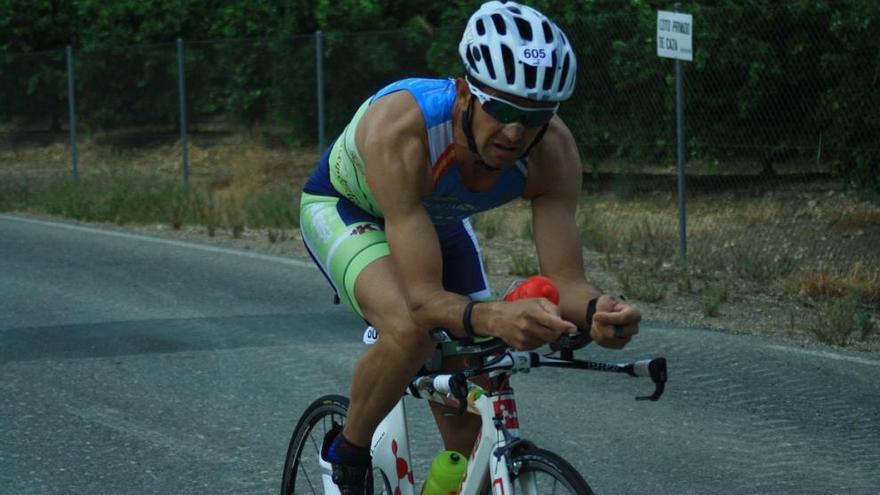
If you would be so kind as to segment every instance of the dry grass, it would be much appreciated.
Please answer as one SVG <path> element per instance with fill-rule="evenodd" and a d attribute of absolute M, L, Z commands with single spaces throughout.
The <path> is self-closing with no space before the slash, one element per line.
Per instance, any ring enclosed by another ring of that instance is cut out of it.
<path fill-rule="evenodd" d="M 880 228 L 880 212 L 875 209 L 870 205 L 855 205 L 842 212 L 840 218 L 831 225 L 831 230 L 839 232 L 848 232 L 863 233 L 867 229 L 875 229 Z"/>
<path fill-rule="evenodd" d="M 850 294 L 858 294 L 867 302 L 880 302 L 880 266 L 875 265 L 869 266 L 862 262 L 856 262 L 844 274 L 836 274 L 827 269 L 798 272 L 782 283 L 785 289 L 790 292 L 800 294 L 815 299 L 844 297 Z"/>
<path fill-rule="evenodd" d="M 833 315 L 843 315 L 854 297 L 864 306 L 857 322 L 863 330 L 876 315 L 880 299 L 880 213 L 880 205 L 856 200 L 840 193 L 777 192 L 756 196 L 722 193 L 688 198 L 688 271 L 680 270 L 678 216 L 675 196 L 672 192 L 639 193 L 624 200 L 611 193 L 592 194 L 582 201 L 578 221 L 593 273 L 599 268 L 615 280 L 603 281 L 604 286 L 624 291 L 640 301 L 663 301 L 663 306 L 676 304 L 670 298 L 691 298 L 698 314 L 715 319 L 746 294 L 761 294 L 774 299 L 811 300 L 817 314 L 833 307 Z M 244 133 L 190 143 L 190 175 L 192 183 L 208 191 L 194 204 L 171 205 L 168 224 L 177 228 L 194 217 L 210 235 L 224 229 L 224 235 L 248 237 L 249 224 L 274 225 L 270 214 L 254 220 L 254 213 L 280 209 L 289 199 L 272 197 L 265 205 L 255 204 L 265 190 L 299 191 L 319 155 L 316 149 L 295 149 L 264 141 L 260 135 Z M 538 270 L 531 241 L 530 209 L 524 201 L 475 216 L 472 222 L 486 244 L 486 264 L 497 273 L 526 275 Z M 98 139 L 80 144 L 80 176 L 118 176 L 180 178 L 180 148 L 178 142 L 124 150 L 105 145 Z M 66 143 L 35 147 L 0 148 L 0 181 L 4 177 L 68 175 L 71 167 Z M 815 329 L 815 337 L 837 342 L 850 323 L 841 317 L 835 321 L 821 320 L 820 328 L 836 328 L 831 336 Z M 268 231 L 269 242 L 293 237 L 282 228 Z"/>
<path fill-rule="evenodd" d="M 738 328 L 753 327 L 757 314 L 767 315 L 767 332 L 794 332 L 797 325 L 806 333 L 797 334 L 834 345 L 874 342 L 880 302 L 880 249 L 880 207 L 837 193 L 776 193 L 758 197 L 727 194 L 690 198 L 688 206 L 688 271 L 681 270 L 679 254 L 678 215 L 674 196 L 667 194 L 644 194 L 623 201 L 610 194 L 594 194 L 582 202 L 578 220 L 592 277 L 608 290 L 620 290 L 651 308 L 649 312 L 663 314 L 663 308 L 691 307 L 692 321 L 708 324 L 715 321 Z M 511 249 L 527 249 L 523 228 L 530 216 L 526 203 L 516 203 L 481 215 L 475 226 L 521 273 L 527 250 L 519 258 L 509 253 Z M 800 324 L 793 323 L 797 313 Z"/>
<path fill-rule="evenodd" d="M 273 183 L 302 183 L 309 173 L 318 157 L 317 148 L 293 148 L 267 143 L 259 134 L 245 133 L 203 140 L 195 139 L 188 144 L 190 177 L 194 182 L 209 183 L 215 189 L 236 188 L 245 194 L 256 187 Z M 104 143 L 106 139 L 98 136 L 93 139 L 83 139 L 78 146 L 80 176 L 112 174 L 146 177 L 182 177 L 181 146 L 179 141 L 134 147 L 120 147 Z M 70 147 L 65 141 L 42 145 L 0 147 L 0 176 L 35 177 L 71 174 Z"/>
<path fill-rule="evenodd" d="M 817 340 L 831 345 L 846 346 L 855 342 L 864 341 L 872 337 L 876 330 L 877 326 L 869 312 L 865 310 L 858 294 L 852 294 L 843 298 L 821 301 L 818 305 L 815 318 L 809 329 Z"/>
<path fill-rule="evenodd" d="M 240 237 L 249 226 L 263 226 L 274 228 L 269 235 L 270 239 L 286 239 L 292 235 L 279 229 L 295 224 L 296 197 L 317 158 L 316 149 L 293 150 L 283 146 L 269 145 L 258 136 L 243 134 L 214 139 L 210 142 L 192 142 L 189 146 L 189 174 L 192 194 L 139 196 L 138 200 L 162 201 L 163 205 L 150 205 L 147 209 L 168 211 L 164 216 L 166 223 L 179 230 L 185 223 L 195 222 L 204 227 L 209 236 L 215 235 L 218 229 L 228 229 L 234 238 Z M 119 197 L 124 195 L 123 188 L 146 188 L 155 183 L 172 184 L 182 180 L 181 147 L 179 142 L 124 148 L 105 144 L 107 139 L 100 137 L 82 142 L 78 147 L 80 186 L 56 184 L 73 194 L 86 198 L 75 214 L 82 220 L 111 221 L 118 223 L 137 222 L 137 216 L 126 215 L 124 221 L 107 217 L 104 193 Z M 31 187 L 38 187 L 40 180 L 24 180 L 71 176 L 71 168 L 68 145 L 60 142 L 43 146 L 0 147 L 0 178 L 6 177 Z M 63 214 L 72 211 L 63 205 L 53 206 L 51 212 L 37 204 L 28 204 L 28 209 L 35 212 Z M 104 188 L 96 187 L 96 183 L 106 184 Z M 143 221 L 155 221 L 153 215 Z"/>
<path fill-rule="evenodd" d="M 768 290 L 781 290 L 789 294 L 813 297 L 839 297 L 854 291 L 864 294 L 867 300 L 880 301 L 880 251 L 874 247 L 880 243 L 880 206 L 857 201 L 840 194 L 810 194 L 769 195 L 757 198 L 728 194 L 690 199 L 688 206 L 688 261 L 690 273 L 737 282 L 731 286 L 744 283 Z M 680 261 L 678 214 L 674 198 L 667 194 L 647 194 L 623 202 L 611 194 L 598 194 L 585 199 L 580 208 L 578 220 L 585 247 L 606 255 L 605 265 L 650 274 L 655 281 L 675 284 Z M 530 214 L 526 203 L 519 202 L 477 216 L 473 224 L 488 239 L 525 239 Z"/>

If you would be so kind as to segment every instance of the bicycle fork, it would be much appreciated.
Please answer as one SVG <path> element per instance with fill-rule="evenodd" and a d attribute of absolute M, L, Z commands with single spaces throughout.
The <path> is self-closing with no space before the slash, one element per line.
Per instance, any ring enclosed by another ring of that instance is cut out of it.
<path fill-rule="evenodd" d="M 391 494 L 408 495 L 416 495 L 415 483 L 410 454 L 410 449 L 404 401 L 402 397 L 392 410 L 382 421 L 374 433 L 371 444 L 371 455 L 373 460 L 374 474 L 377 468 L 386 476 L 387 480 L 374 479 L 374 483 L 390 483 Z"/>
<path fill-rule="evenodd" d="M 391 493 L 402 495 L 415 495 L 413 471 L 411 467 L 409 443 L 407 433 L 407 426 L 404 402 L 402 398 L 379 425 L 374 434 L 371 444 L 371 453 L 374 477 L 378 469 L 383 475 L 388 477 L 387 481 L 391 486 Z M 339 488 L 332 479 L 332 465 L 324 460 L 319 453 L 318 460 L 320 466 L 323 491 L 324 495 L 341 495 Z M 384 489 L 386 479 L 374 479 L 373 484 L 380 483 Z M 396 478 L 390 480 L 395 474 Z"/>
<path fill-rule="evenodd" d="M 510 495 L 522 493 L 529 495 L 537 495 L 537 490 L 532 483 L 519 483 L 524 492 L 515 491 L 511 479 L 518 467 L 512 464 L 513 450 L 525 441 L 520 438 L 516 404 L 512 389 L 508 389 L 496 395 L 482 395 L 474 401 L 475 407 L 479 410 L 482 421 L 480 436 L 475 442 L 467 472 L 463 481 L 461 495 L 478 495 L 481 488 L 488 482 L 494 495 Z"/>

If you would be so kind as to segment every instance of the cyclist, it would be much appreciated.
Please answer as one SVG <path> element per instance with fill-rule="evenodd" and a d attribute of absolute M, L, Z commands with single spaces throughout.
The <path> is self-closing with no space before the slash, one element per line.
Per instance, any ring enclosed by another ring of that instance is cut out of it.
<path fill-rule="evenodd" d="M 428 329 L 443 327 L 460 337 L 498 337 L 516 349 L 535 348 L 582 327 L 598 345 L 621 349 L 638 330 L 641 313 L 629 303 L 604 294 L 586 281 L 575 217 L 581 186 L 582 168 L 573 135 L 555 112 L 574 90 L 577 65 L 571 45 L 559 27 L 535 9 L 512 2 L 491 1 L 483 4 L 469 19 L 458 47 L 465 75 L 454 80 L 408 79 L 389 84 L 363 103 L 343 132 L 322 156 L 304 188 L 301 205 L 301 229 L 308 250 L 341 299 L 379 331 L 379 340 L 360 357 L 354 372 L 348 416 L 343 431 L 328 433 L 321 455 L 331 466 L 342 493 L 362 494 L 370 463 L 369 446 L 373 431 L 403 393 L 408 382 L 435 349 Z M 542 274 L 552 279 L 562 295 L 558 307 L 545 299 L 481 302 L 492 296 L 468 215 L 504 204 L 520 196 L 531 201 L 534 237 Z M 447 449 L 469 452 L 480 426 L 477 416 L 449 417 L 439 408 L 432 411 Z"/>

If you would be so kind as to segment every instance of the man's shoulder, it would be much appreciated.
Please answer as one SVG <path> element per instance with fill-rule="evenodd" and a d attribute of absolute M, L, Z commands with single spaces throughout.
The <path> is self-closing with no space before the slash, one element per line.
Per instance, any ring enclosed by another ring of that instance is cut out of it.
<path fill-rule="evenodd" d="M 544 135 L 540 143 L 533 149 L 528 158 L 529 168 L 529 178 L 524 196 L 531 199 L 535 197 L 552 191 L 563 190 L 569 187 L 579 187 L 582 171 L 582 167 L 575 139 L 570 130 L 560 118 L 554 118 Z"/>
<path fill-rule="evenodd" d="M 418 138 L 425 135 L 426 127 L 418 104 L 411 94 L 405 91 L 399 91 L 387 95 L 373 102 L 364 116 L 364 125 L 365 137 L 371 142 L 379 141 L 384 142 L 396 143 L 402 140 Z"/>
<path fill-rule="evenodd" d="M 568 126 L 563 122 L 561 118 L 557 117 L 551 121 L 540 142 L 535 147 L 529 158 L 529 163 L 557 163 L 563 160 L 571 160 L 572 154 L 577 155 L 577 146 L 575 138 Z"/>
<path fill-rule="evenodd" d="M 417 102 L 407 92 L 402 91 L 390 94 L 372 103 L 359 124 L 357 135 L 357 146 L 366 164 L 367 174 L 372 176 L 374 181 L 384 181 L 389 178 L 420 183 L 429 178 L 428 165 L 429 157 L 426 126 Z"/>
<path fill-rule="evenodd" d="M 372 105 L 388 98 L 401 99 L 401 93 L 408 96 L 405 100 L 415 102 L 428 129 L 447 124 L 451 120 L 453 108 L 457 92 L 455 82 L 450 79 L 410 78 L 397 81 L 386 86 L 379 90 L 371 99 Z"/>

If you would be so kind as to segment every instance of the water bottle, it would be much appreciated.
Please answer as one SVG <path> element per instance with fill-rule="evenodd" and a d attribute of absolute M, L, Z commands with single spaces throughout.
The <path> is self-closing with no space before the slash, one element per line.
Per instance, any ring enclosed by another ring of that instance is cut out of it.
<path fill-rule="evenodd" d="M 463 477 L 466 471 L 468 461 L 464 455 L 454 451 L 443 451 L 434 458 L 423 489 L 422 495 L 452 495 L 457 494 Z"/>
<path fill-rule="evenodd" d="M 544 276 L 539 275 L 535 275 L 525 279 L 519 279 L 513 282 L 506 292 L 504 298 L 505 301 L 512 301 L 520 299 L 537 298 L 545 298 L 555 304 L 559 304 L 559 292 L 552 280 Z"/>

